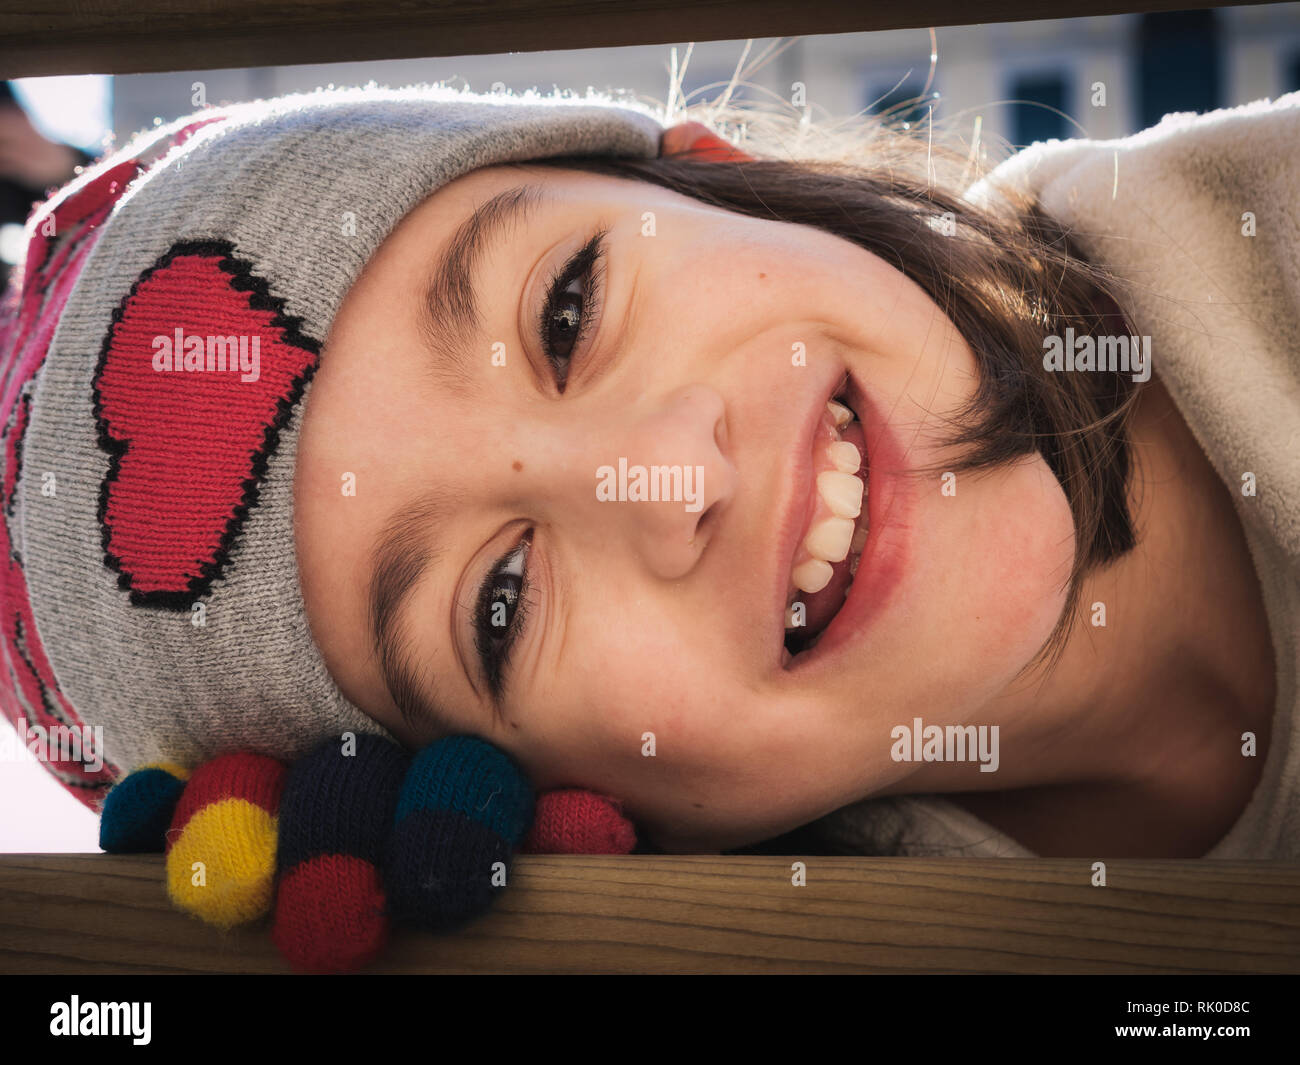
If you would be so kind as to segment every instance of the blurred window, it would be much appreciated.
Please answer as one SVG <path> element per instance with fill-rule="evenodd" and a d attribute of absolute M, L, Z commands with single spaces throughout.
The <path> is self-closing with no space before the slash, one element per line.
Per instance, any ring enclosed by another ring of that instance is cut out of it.
<path fill-rule="evenodd" d="M 1011 80 L 1009 88 L 1012 125 L 1012 143 L 1017 146 L 1024 146 L 1037 141 L 1066 138 L 1070 135 L 1069 124 L 1064 114 L 1066 108 L 1067 88 L 1065 77 L 1058 73 L 1041 72 L 1018 75 Z"/>
<path fill-rule="evenodd" d="M 1283 93 L 1300 91 L 1300 48 L 1296 48 L 1285 57 L 1283 63 Z"/>
<path fill-rule="evenodd" d="M 1215 10 L 1197 10 L 1142 15 L 1139 26 L 1137 53 L 1141 128 L 1157 124 L 1165 114 L 1180 111 L 1206 112 L 1221 106 L 1221 62 Z"/>
<path fill-rule="evenodd" d="M 926 120 L 930 104 L 923 96 L 924 84 L 920 81 L 906 80 L 902 82 L 871 83 L 866 95 L 866 109 L 868 113 L 881 116 L 889 124 L 906 125 L 918 124 Z"/>

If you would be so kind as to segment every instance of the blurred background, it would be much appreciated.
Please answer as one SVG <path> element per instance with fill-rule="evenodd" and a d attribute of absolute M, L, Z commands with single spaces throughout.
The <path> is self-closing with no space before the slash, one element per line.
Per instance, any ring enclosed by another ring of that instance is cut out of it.
<path fill-rule="evenodd" d="M 712 100 L 721 94 L 740 67 L 743 82 L 731 92 L 734 99 L 790 105 L 794 83 L 802 83 L 812 122 L 837 121 L 865 111 L 908 126 L 928 118 L 955 128 L 978 122 L 981 142 L 1006 150 L 1049 138 L 1119 138 L 1157 123 L 1166 112 L 1212 110 L 1300 90 L 1300 3 L 1177 12 L 778 39 L 355 63 L 212 70 L 107 77 L 87 76 L 22 79 L 0 85 L 0 276 L 18 259 L 24 218 L 47 186 L 61 184 L 80 166 L 136 133 L 200 108 L 328 86 L 441 82 L 478 91 L 625 89 L 651 102 Z M 29 757 L 0 763 L 0 852 L 97 851 L 97 820 Z"/>

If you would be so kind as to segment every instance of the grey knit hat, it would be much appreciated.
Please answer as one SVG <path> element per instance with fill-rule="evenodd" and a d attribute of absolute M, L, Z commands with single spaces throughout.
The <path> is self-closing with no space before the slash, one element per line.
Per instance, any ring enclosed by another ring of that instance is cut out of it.
<path fill-rule="evenodd" d="M 21 294 L 11 293 L 3 327 L 6 572 L 4 578 L 5 713 L 16 722 L 102 727 L 103 770 L 50 758 L 50 769 L 89 804 L 119 775 L 147 763 L 194 764 L 236 749 L 295 759 L 326 736 L 348 730 L 387 734 L 338 690 L 310 636 L 298 581 L 293 532 L 293 480 L 300 423 L 319 355 L 337 309 L 366 262 L 404 216 L 443 184 L 481 166 L 578 153 L 652 157 L 658 153 L 661 124 L 644 109 L 603 98 L 485 96 L 424 88 L 319 92 L 200 113 L 138 140 L 90 169 L 33 215 Z"/>

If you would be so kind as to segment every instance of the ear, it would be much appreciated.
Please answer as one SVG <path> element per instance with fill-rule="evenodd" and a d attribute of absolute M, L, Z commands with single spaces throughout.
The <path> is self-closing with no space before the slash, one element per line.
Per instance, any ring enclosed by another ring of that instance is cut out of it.
<path fill-rule="evenodd" d="M 687 156 L 708 161 L 727 162 L 754 161 L 754 157 L 742 151 L 698 122 L 688 121 L 671 127 L 663 131 L 660 142 L 660 157 Z"/>

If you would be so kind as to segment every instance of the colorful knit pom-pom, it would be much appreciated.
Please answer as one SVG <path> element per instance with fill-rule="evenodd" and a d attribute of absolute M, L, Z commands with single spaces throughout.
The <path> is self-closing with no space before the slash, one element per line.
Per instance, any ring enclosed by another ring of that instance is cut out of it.
<path fill-rule="evenodd" d="M 385 883 L 389 892 L 390 912 L 398 919 L 433 932 L 456 925 L 486 910 L 503 884 L 513 855 L 529 827 L 534 807 L 530 784 L 508 756 L 490 744 L 472 737 L 458 736 L 436 742 L 418 753 L 403 783 L 385 864 Z"/>
<path fill-rule="evenodd" d="M 162 853 L 166 846 L 166 834 L 190 773 L 170 763 L 161 763 L 137 769 L 117 783 L 106 796 L 100 814 L 100 847 L 108 853 Z"/>
<path fill-rule="evenodd" d="M 221 756 L 195 770 L 182 795 L 168 833 L 167 868 L 168 892 L 175 905 L 209 923 L 225 929 L 257 919 L 268 911 L 273 900 L 277 833 L 277 815 L 286 768 L 272 758 L 248 753 Z"/>
<path fill-rule="evenodd" d="M 629 854 L 636 846 L 636 834 L 632 823 L 622 815 L 620 803 L 612 798 L 589 791 L 576 789 L 562 789 L 543 793 L 538 798 L 534 823 L 521 850 L 525 853 L 552 854 Z"/>
<path fill-rule="evenodd" d="M 660 154 L 664 157 L 685 156 L 702 161 L 719 162 L 735 162 L 754 161 L 754 157 L 713 132 L 698 121 L 686 121 L 668 128 L 661 134 Z"/>
<path fill-rule="evenodd" d="M 294 968 L 311 972 L 339 972 L 360 968 L 379 954 L 387 940 L 389 922 L 380 869 L 385 842 L 393 824 L 399 794 L 411 757 L 390 741 L 369 734 L 328 740 L 289 769 L 280 806 L 278 867 L 280 871 L 272 939 Z"/>
<path fill-rule="evenodd" d="M 115 854 L 166 849 L 168 893 L 176 906 L 222 929 L 256 920 L 274 907 L 273 941 L 294 968 L 309 972 L 349 972 L 363 967 L 382 953 L 394 920 L 437 933 L 485 912 L 506 882 L 514 853 L 623 854 L 635 849 L 636 833 L 617 799 L 580 789 L 562 789 L 537 796 L 515 761 L 495 746 L 467 735 L 434 742 L 412 758 L 403 748 L 378 736 L 347 734 L 325 742 L 288 768 L 274 759 L 252 753 L 225 754 L 191 772 L 167 762 L 139 768 L 112 788 L 101 810 L 101 845 Z"/>

